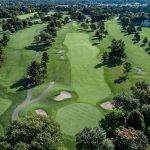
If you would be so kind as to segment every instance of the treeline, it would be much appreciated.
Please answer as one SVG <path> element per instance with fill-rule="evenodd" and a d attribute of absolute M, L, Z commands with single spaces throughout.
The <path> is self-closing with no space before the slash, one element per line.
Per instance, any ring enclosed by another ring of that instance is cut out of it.
<path fill-rule="evenodd" d="M 56 13 L 56 14 L 47 17 L 43 17 L 43 21 L 48 22 L 47 28 L 38 35 L 34 37 L 34 41 L 37 49 L 45 50 L 45 47 L 51 47 L 53 42 L 54 42 L 57 35 L 57 28 L 61 28 L 61 23 L 62 15 L 60 15 Z M 32 83 L 32 85 L 37 85 L 43 83 L 47 77 L 47 64 L 49 61 L 49 57 L 47 52 L 43 52 L 42 58 L 40 63 L 33 61 L 29 67 L 28 66 L 27 73 L 29 80 L 30 78 L 30 83 Z"/>
<path fill-rule="evenodd" d="M 95 128 L 85 128 L 80 132 L 76 135 L 77 142 L 76 146 L 78 150 L 83 150 L 87 149 L 88 150 L 97 149 L 118 150 L 144 150 L 148 149 L 148 145 L 150 138 L 150 115 L 149 117 L 150 109 L 150 93 L 149 86 L 150 88 L 150 83 L 146 82 L 137 82 L 133 87 L 132 85 L 131 90 L 130 94 L 128 93 L 123 93 L 113 98 L 113 102 L 115 110 L 112 111 L 106 115 L 106 117 L 99 122 L 99 126 Z"/>
<path fill-rule="evenodd" d="M 7 31 L 8 30 L 13 33 L 18 31 L 19 30 L 29 27 L 33 25 L 32 21 L 29 19 L 21 20 L 16 17 L 12 17 L 14 18 L 7 19 L 6 23 L 2 24 L 2 27 L 3 31 Z"/>
<path fill-rule="evenodd" d="M 9 32 L 5 32 L 7 33 L 3 33 L 3 36 L 1 40 L 0 38 L 0 68 L 1 66 L 2 65 L 4 61 L 6 56 L 5 55 L 5 47 L 6 47 L 8 42 L 10 38 L 10 36 Z"/>

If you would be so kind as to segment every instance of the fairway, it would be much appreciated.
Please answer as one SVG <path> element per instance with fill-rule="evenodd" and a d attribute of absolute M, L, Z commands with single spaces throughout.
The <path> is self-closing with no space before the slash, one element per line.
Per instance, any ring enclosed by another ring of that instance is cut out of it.
<path fill-rule="evenodd" d="M 79 98 L 77 99 L 79 102 L 83 102 L 96 105 L 96 103 L 105 98 L 111 94 L 111 92 L 108 86 L 105 81 L 104 76 L 104 72 L 103 67 L 99 68 L 95 68 L 95 66 L 99 64 L 97 57 L 99 53 L 99 49 L 91 44 L 89 40 L 89 35 L 84 33 L 68 33 L 66 37 L 64 44 L 67 46 L 68 50 L 67 56 L 69 57 L 69 60 L 71 64 L 71 74 L 72 84 L 73 88 L 78 95 Z"/>
<path fill-rule="evenodd" d="M 61 128 L 65 134 L 67 134 L 71 136 L 73 136 L 83 129 L 85 126 L 89 127 L 93 127 L 97 125 L 98 124 L 98 120 L 100 120 L 101 116 L 102 116 L 98 109 L 93 106 L 89 105 L 90 104 L 77 103 L 75 104 L 71 104 L 64 107 L 59 110 L 56 116 L 56 120 L 60 125 L 61 123 Z"/>

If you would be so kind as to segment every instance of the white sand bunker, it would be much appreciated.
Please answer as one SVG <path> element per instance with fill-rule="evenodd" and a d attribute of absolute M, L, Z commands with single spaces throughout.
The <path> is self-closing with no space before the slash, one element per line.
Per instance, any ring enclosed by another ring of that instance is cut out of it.
<path fill-rule="evenodd" d="M 72 98 L 72 96 L 70 92 L 66 91 L 61 91 L 59 95 L 55 96 L 54 99 L 56 101 L 63 101 L 61 100 Z"/>
<path fill-rule="evenodd" d="M 57 54 L 61 54 L 64 53 L 64 50 L 61 50 L 57 52 Z"/>
<path fill-rule="evenodd" d="M 101 106 L 101 107 L 108 110 L 113 110 L 114 108 L 113 102 L 106 102 L 99 105 Z"/>
<path fill-rule="evenodd" d="M 64 60 L 64 56 L 62 54 L 60 57 L 61 60 Z"/>
<path fill-rule="evenodd" d="M 35 110 L 36 114 L 43 116 L 47 116 L 47 114 L 44 110 L 40 109 L 36 109 L 38 110 Z"/>
<path fill-rule="evenodd" d="M 145 75 L 145 73 L 143 69 L 139 68 L 137 68 L 137 72 L 136 70 L 137 74 L 141 75 Z"/>

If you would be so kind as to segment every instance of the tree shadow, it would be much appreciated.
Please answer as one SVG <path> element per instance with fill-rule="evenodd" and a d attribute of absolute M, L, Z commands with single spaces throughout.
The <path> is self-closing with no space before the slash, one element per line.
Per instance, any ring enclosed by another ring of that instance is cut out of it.
<path fill-rule="evenodd" d="M 114 83 L 117 84 L 121 84 L 121 83 L 126 81 L 128 79 L 127 76 L 119 76 L 115 81 L 114 79 Z"/>
<path fill-rule="evenodd" d="M 19 80 L 18 81 L 10 86 L 11 89 L 16 88 L 18 89 L 15 91 L 21 91 L 26 90 L 30 87 L 28 87 L 29 79 L 25 78 Z"/>
<path fill-rule="evenodd" d="M 95 70 L 96 69 L 100 68 L 105 65 L 104 63 L 100 63 L 94 66 Z"/>
<path fill-rule="evenodd" d="M 41 51 L 42 52 L 47 50 L 48 48 L 43 44 L 38 45 L 34 44 L 31 45 L 24 48 L 28 50 L 32 50 L 37 52 Z"/>
<path fill-rule="evenodd" d="M 29 89 L 29 82 L 32 88 L 33 88 L 39 85 L 40 84 L 42 83 L 36 84 L 32 84 L 31 80 L 25 77 L 25 78 L 19 80 L 15 83 L 10 86 L 11 89 L 16 88 L 18 89 L 16 90 L 17 92 L 22 91 Z"/>
<path fill-rule="evenodd" d="M 146 44 L 141 44 L 140 47 L 144 47 L 145 45 Z"/>
<path fill-rule="evenodd" d="M 93 40 L 97 40 L 99 38 L 95 37 L 93 38 L 91 39 Z"/>
<path fill-rule="evenodd" d="M 99 44 L 100 43 L 94 43 L 91 45 L 95 46 Z"/>
<path fill-rule="evenodd" d="M 148 52 L 150 51 L 150 46 L 149 48 L 145 48 L 145 51 Z"/>

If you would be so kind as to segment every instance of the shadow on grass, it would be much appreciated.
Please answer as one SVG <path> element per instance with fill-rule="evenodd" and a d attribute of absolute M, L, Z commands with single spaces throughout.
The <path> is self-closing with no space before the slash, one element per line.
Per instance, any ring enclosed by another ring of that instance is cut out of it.
<path fill-rule="evenodd" d="M 145 45 L 146 44 L 141 44 L 140 47 L 144 47 Z"/>
<path fill-rule="evenodd" d="M 21 91 L 29 89 L 28 88 L 29 79 L 25 78 L 19 80 L 18 81 L 10 86 L 11 89 L 16 88 L 18 89 L 15 91 Z"/>
<path fill-rule="evenodd" d="M 40 52 L 45 51 L 48 49 L 48 48 L 42 44 L 40 45 L 32 44 L 32 45 L 25 47 L 25 49 L 30 50 L 36 51 L 37 52 L 42 51 Z"/>
<path fill-rule="evenodd" d="M 91 45 L 95 46 L 101 43 L 94 43 Z"/>
<path fill-rule="evenodd" d="M 104 66 L 108 67 L 109 68 L 110 68 L 122 65 L 123 61 L 121 62 L 117 63 L 119 62 L 115 63 L 115 62 L 101 63 L 97 64 L 93 67 L 96 69 L 100 68 Z"/>
<path fill-rule="evenodd" d="M 29 89 L 29 83 L 31 83 L 31 80 L 27 78 L 25 78 L 18 80 L 18 81 L 10 86 L 11 89 L 16 88 L 17 90 L 15 91 L 19 91 L 17 92 L 22 91 Z M 32 88 L 33 88 L 39 85 L 40 84 L 31 84 Z"/>
<path fill-rule="evenodd" d="M 145 48 L 145 51 L 148 52 L 150 51 L 150 46 L 149 48 Z"/>

